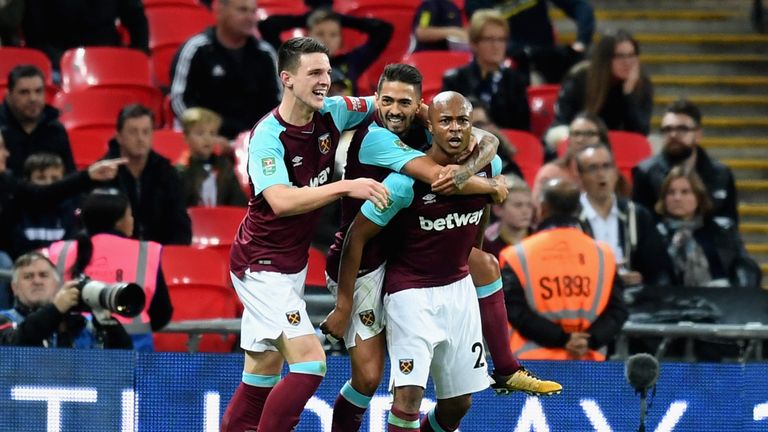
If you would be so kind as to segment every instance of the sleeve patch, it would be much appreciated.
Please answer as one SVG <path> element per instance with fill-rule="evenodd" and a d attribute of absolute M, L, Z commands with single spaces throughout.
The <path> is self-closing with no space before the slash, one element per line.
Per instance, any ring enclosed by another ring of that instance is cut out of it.
<path fill-rule="evenodd" d="M 345 96 L 343 98 L 346 104 L 348 111 L 361 112 L 367 112 L 368 109 L 366 100 L 362 98 Z"/>
<path fill-rule="evenodd" d="M 265 176 L 269 176 L 273 175 L 276 171 L 276 163 L 274 157 L 266 157 L 261 159 L 262 171 Z"/>

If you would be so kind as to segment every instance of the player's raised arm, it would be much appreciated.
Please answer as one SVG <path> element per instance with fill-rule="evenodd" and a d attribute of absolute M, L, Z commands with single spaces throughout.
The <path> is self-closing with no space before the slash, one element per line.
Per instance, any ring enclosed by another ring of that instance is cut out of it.
<path fill-rule="evenodd" d="M 389 198 L 389 194 L 386 188 L 380 182 L 367 178 L 360 178 L 352 180 L 343 180 L 317 187 L 304 187 L 298 188 L 282 184 L 271 186 L 261 192 L 277 217 L 285 217 L 310 212 L 326 205 L 335 200 L 345 196 L 369 201 L 378 208 L 386 208 Z"/>

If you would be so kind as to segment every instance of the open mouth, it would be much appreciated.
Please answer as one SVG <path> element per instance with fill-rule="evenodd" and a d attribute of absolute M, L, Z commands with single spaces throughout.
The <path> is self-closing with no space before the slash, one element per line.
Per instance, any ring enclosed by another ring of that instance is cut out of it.
<path fill-rule="evenodd" d="M 326 96 L 327 92 L 327 88 L 319 88 L 321 89 L 317 89 L 313 90 L 312 94 L 320 98 L 324 98 Z"/>
<path fill-rule="evenodd" d="M 462 144 L 462 139 L 459 137 L 451 137 L 453 138 L 449 138 L 448 143 L 453 147 L 460 147 Z"/>
<path fill-rule="evenodd" d="M 401 125 L 404 123 L 404 117 L 398 116 L 388 116 L 387 119 L 388 123 L 389 123 L 394 126 Z"/>

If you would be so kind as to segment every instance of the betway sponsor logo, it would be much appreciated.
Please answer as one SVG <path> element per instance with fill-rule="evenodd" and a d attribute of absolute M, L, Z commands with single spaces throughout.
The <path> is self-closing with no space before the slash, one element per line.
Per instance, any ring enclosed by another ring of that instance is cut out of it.
<path fill-rule="evenodd" d="M 316 187 L 325 184 L 329 180 L 330 174 L 330 167 L 327 167 L 319 173 L 316 177 L 310 179 L 309 184 L 310 187 Z"/>
<path fill-rule="evenodd" d="M 478 225 L 482 217 L 483 210 L 479 210 L 477 211 L 463 214 L 451 213 L 445 217 L 432 220 L 419 216 L 419 222 L 421 230 L 429 231 L 433 230 L 438 231 L 449 229 L 459 228 L 471 224 Z"/>

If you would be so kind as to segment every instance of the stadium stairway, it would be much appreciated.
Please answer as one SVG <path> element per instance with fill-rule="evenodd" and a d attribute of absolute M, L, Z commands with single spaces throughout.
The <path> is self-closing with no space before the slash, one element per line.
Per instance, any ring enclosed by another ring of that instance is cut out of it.
<path fill-rule="evenodd" d="M 754 32 L 749 21 L 749 12 L 753 0 L 594 0 L 598 29 L 623 28 L 633 32 L 641 47 L 641 61 L 650 73 L 655 87 L 653 129 L 657 131 L 664 106 L 680 96 L 685 96 L 699 105 L 703 111 L 704 137 L 701 144 L 712 155 L 731 167 L 736 178 L 741 222 L 740 229 L 748 251 L 760 264 L 764 275 L 768 275 L 768 35 Z M 575 25 L 557 10 L 552 10 L 560 41 L 567 43 L 574 40 Z M 768 289 L 768 276 L 763 280 L 763 287 Z"/>

